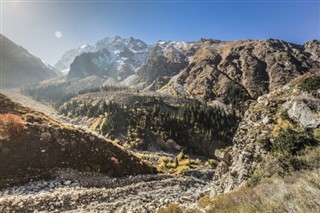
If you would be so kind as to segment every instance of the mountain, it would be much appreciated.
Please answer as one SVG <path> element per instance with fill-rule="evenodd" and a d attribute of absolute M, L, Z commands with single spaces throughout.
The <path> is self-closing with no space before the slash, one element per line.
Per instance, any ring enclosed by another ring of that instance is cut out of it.
<path fill-rule="evenodd" d="M 28 87 L 22 92 L 37 99 L 52 102 L 56 109 L 78 122 L 113 139 L 117 139 L 128 146 L 145 150 L 160 149 L 168 140 L 173 141 L 190 153 L 211 156 L 216 149 L 230 145 L 236 129 L 242 117 L 252 102 L 261 96 L 282 87 L 293 79 L 320 67 L 320 63 L 316 57 L 319 45 L 318 41 L 312 41 L 304 45 L 299 45 L 273 39 L 261 40 L 223 41 L 208 39 L 202 39 L 196 42 L 188 42 L 160 41 L 153 46 L 146 61 L 137 71 L 132 82 L 136 89 L 132 88 L 120 87 L 122 82 L 115 79 L 119 72 L 113 72 L 109 73 L 99 67 L 108 57 L 109 52 L 105 49 L 95 52 L 84 53 L 76 57 L 70 68 L 75 72 L 70 72 L 68 77 L 77 79 L 58 83 L 52 82 Z M 100 61 L 94 64 L 92 59 L 98 57 Z M 138 143 L 130 144 L 133 136 Z M 112 45 L 124 46 L 123 41 Z M 189 131 L 181 135 L 181 129 Z M 164 100 L 170 100 L 166 104 Z M 113 113 L 110 117 L 110 109 Z M 211 117 L 206 119 L 202 117 Z"/>
<path fill-rule="evenodd" d="M 149 86 L 148 89 L 155 90 L 163 86 L 169 81 L 171 77 L 177 74 L 188 65 L 195 53 L 197 48 L 199 47 L 199 43 L 195 42 L 187 42 L 165 41 L 160 41 L 155 44 L 145 64 L 138 70 L 137 81 L 145 86 Z"/>
<path fill-rule="evenodd" d="M 27 50 L 20 46 L 19 46 L 4 36 L 0 34 L 1 43 L 2 59 L 1 63 L 2 67 L 2 87 L 17 87 L 29 83 L 33 83 L 41 81 L 52 78 L 58 76 L 59 72 L 49 65 L 45 63 L 45 62 L 29 53 Z"/>
<path fill-rule="evenodd" d="M 314 40 L 302 45 L 295 44 L 276 39 L 256 40 L 222 41 L 209 39 L 202 39 L 196 42 L 168 41 L 160 41 L 151 46 L 146 44 L 140 40 L 132 38 L 124 39 L 117 36 L 99 41 L 93 46 L 87 45 L 67 52 L 57 64 L 65 64 L 64 69 L 70 64 L 70 71 L 67 78 L 69 81 L 73 79 L 85 79 L 90 76 L 94 76 L 105 85 L 133 86 L 137 88 L 144 88 L 144 91 L 156 91 L 162 94 L 194 98 L 209 101 L 217 99 L 227 104 L 239 105 L 238 100 L 243 99 L 247 100 L 254 99 L 287 83 L 295 77 L 320 66 L 320 46 L 319 41 Z"/>
<path fill-rule="evenodd" d="M 111 78 L 114 80 L 119 82 L 124 80 L 128 77 L 135 74 L 138 68 L 139 68 L 145 63 L 146 59 L 150 52 L 151 46 L 140 40 L 131 37 L 127 39 L 117 36 L 113 37 L 108 37 L 99 41 L 94 45 L 85 45 L 81 47 L 67 51 L 57 63 L 55 67 L 60 70 L 65 70 L 70 68 L 67 79 L 70 80 L 77 78 L 83 78 L 92 75 L 96 75 L 102 78 Z"/>
<path fill-rule="evenodd" d="M 308 43 L 304 46 L 290 43 L 280 40 L 269 39 L 265 40 L 250 40 L 223 42 L 218 43 L 214 40 L 203 41 L 192 59 L 188 64 L 185 69 L 181 70 L 176 76 L 172 77 L 169 83 L 158 91 L 162 93 L 186 96 L 202 99 L 208 101 L 218 99 L 228 104 L 236 104 L 237 100 L 244 99 L 256 98 L 282 86 L 294 78 L 313 69 L 320 67 L 320 61 L 316 58 L 319 53 L 319 42 Z"/>
<path fill-rule="evenodd" d="M 137 174 L 146 174 L 155 173 L 155 169 L 149 166 L 111 141 L 74 127 L 62 124 L 43 114 L 30 109 L 12 101 L 4 95 L 0 94 L 0 123 L 1 127 L 0 132 L 0 188 L 10 184 L 37 178 L 41 178 L 50 176 L 52 171 L 59 168 L 70 168 L 82 171 L 100 172 L 112 176 L 121 176 Z"/>

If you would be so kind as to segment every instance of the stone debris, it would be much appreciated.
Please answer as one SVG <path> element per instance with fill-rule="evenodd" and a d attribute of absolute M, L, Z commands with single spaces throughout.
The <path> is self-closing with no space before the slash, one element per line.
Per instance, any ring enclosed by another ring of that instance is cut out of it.
<path fill-rule="evenodd" d="M 200 197 L 204 195 L 203 192 L 209 192 L 213 171 L 208 169 L 196 170 L 183 177 L 175 177 L 163 174 L 130 176 L 122 178 L 112 178 L 99 173 L 81 173 L 70 169 L 59 171 L 56 179 L 52 180 L 30 182 L 22 186 L 16 186 L 7 188 L 0 190 L 0 209 L 2 213 L 11 212 L 86 212 L 155 212 L 157 209 L 171 203 L 179 203 L 185 205 L 191 205 Z M 202 177 L 208 177 L 205 179 L 197 179 L 203 173 Z"/>

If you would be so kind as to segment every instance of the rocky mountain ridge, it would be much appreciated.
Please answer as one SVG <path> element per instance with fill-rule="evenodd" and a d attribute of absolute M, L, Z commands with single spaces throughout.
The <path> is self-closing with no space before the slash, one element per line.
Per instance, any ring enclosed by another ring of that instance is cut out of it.
<path fill-rule="evenodd" d="M 67 70 L 70 68 L 67 79 L 71 80 L 75 78 L 83 78 L 92 75 L 96 75 L 106 79 L 109 77 L 118 82 L 123 81 L 128 77 L 135 74 L 138 68 L 140 68 L 144 63 L 151 49 L 151 46 L 138 39 L 131 37 L 127 39 L 116 36 L 114 37 L 107 37 L 99 41 L 94 45 L 86 45 L 67 51 L 55 65 L 56 68 L 60 70 Z"/>
<path fill-rule="evenodd" d="M 300 45 L 274 39 L 258 40 L 223 41 L 208 39 L 202 39 L 196 42 L 159 41 L 152 46 L 141 46 L 143 52 L 133 51 L 127 54 L 123 48 L 115 63 L 119 62 L 121 66 L 116 64 L 105 66 L 106 61 L 110 61 L 110 52 L 102 48 L 95 52 L 97 47 L 88 46 L 83 47 L 83 51 L 91 51 L 76 57 L 71 66 L 73 71 L 68 74 L 68 79 L 77 78 L 84 79 L 91 75 L 103 79 L 103 85 L 112 85 L 133 86 L 140 89 L 155 91 L 167 95 L 173 95 L 183 97 L 195 98 L 206 101 L 219 100 L 227 104 L 235 104 L 240 100 L 254 99 L 284 85 L 294 78 L 313 69 L 320 67 L 319 51 L 320 45 L 319 41 L 315 40 Z M 115 38 L 106 41 L 99 41 L 100 47 L 115 46 L 128 46 L 128 39 Z M 138 57 L 140 62 L 134 65 L 133 57 Z M 127 56 L 119 58 L 123 54 Z"/>
<path fill-rule="evenodd" d="M 0 48 L 2 53 L 1 67 L 2 71 L 1 79 L 2 87 L 19 87 L 23 85 L 29 83 L 34 83 L 52 78 L 57 76 L 61 73 L 56 70 L 48 64 L 35 56 L 31 54 L 25 49 L 23 47 L 19 46 L 12 41 L 5 37 L 4 35 L 0 34 L 1 44 Z"/>
<path fill-rule="evenodd" d="M 254 99 L 284 85 L 294 78 L 312 69 L 319 68 L 320 61 L 313 56 L 319 48 L 319 43 L 313 42 L 313 48 L 305 49 L 303 46 L 285 42 L 280 40 L 269 39 L 267 40 L 250 40 L 226 42 L 217 43 L 213 41 L 205 41 L 196 52 L 192 60 L 186 68 L 180 71 L 178 75 L 174 76 L 168 84 L 158 91 L 162 93 L 169 93 L 182 96 L 188 96 L 197 97 L 208 101 L 216 99 L 219 99 L 226 103 L 231 103 L 235 104 L 238 100 L 250 99 Z M 233 100 L 229 100 L 231 95 Z"/>

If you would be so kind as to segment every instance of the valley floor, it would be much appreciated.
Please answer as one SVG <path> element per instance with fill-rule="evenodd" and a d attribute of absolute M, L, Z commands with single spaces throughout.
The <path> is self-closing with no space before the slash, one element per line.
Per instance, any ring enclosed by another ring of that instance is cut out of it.
<path fill-rule="evenodd" d="M 89 173 L 85 174 L 70 170 L 62 170 L 58 171 L 55 179 L 51 180 L 34 181 L 21 186 L 15 186 L 0 190 L 0 212 L 105 212 L 156 212 L 157 209 L 171 203 L 178 203 L 186 205 L 193 205 L 200 197 L 209 192 L 211 186 L 214 169 L 200 168 L 186 172 L 187 175 L 177 177 L 165 174 L 132 176 L 121 178 L 111 178 L 102 174 Z M 88 130 L 86 127 L 72 124 L 51 107 L 38 102 L 28 97 L 23 95 L 17 90 L 7 90 L 2 92 L 14 101 L 43 113 L 65 124 Z"/>
<path fill-rule="evenodd" d="M 0 191 L 0 212 L 121 212 L 125 213 L 132 212 L 155 212 L 160 207 L 170 203 L 182 203 L 184 204 L 193 203 L 207 191 L 209 190 L 212 177 L 212 170 L 207 170 L 197 171 L 193 176 L 175 177 L 168 175 L 161 174 L 155 175 L 145 175 L 131 176 L 123 178 L 111 178 L 101 174 L 85 174 L 69 170 L 61 170 L 57 172 L 57 178 L 53 180 L 31 182 L 25 185 L 7 188 Z"/>

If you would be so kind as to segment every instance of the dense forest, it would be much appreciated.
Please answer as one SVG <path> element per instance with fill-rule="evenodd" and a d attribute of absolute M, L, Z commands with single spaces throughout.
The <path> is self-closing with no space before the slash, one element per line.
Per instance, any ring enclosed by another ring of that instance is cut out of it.
<path fill-rule="evenodd" d="M 59 108 L 60 112 L 70 117 L 82 117 L 95 118 L 100 123 L 94 128 L 111 139 L 118 139 L 124 142 L 132 148 L 143 149 L 150 148 L 150 145 L 159 140 L 165 141 L 171 139 L 181 146 L 185 148 L 187 152 L 194 154 L 203 154 L 211 158 L 215 149 L 224 147 L 231 144 L 232 137 L 236 129 L 238 120 L 234 112 L 226 112 L 224 109 L 196 101 L 191 101 L 187 104 L 176 106 L 171 105 L 165 102 L 161 97 L 145 96 L 144 101 L 127 104 L 120 104 L 112 102 L 101 101 L 95 104 L 89 99 L 73 99 Z"/>
<path fill-rule="evenodd" d="M 217 106 L 212 106 L 206 103 L 194 100 L 186 100 L 180 103 L 169 101 L 159 96 L 151 96 L 137 93 L 126 102 L 120 103 L 102 99 L 97 102 L 90 98 L 84 98 L 83 94 L 102 92 L 115 92 L 119 91 L 134 92 L 126 87 L 107 86 L 101 87 L 93 87 L 75 91 L 67 90 L 72 82 L 64 82 L 56 84 L 31 84 L 26 86 L 22 89 L 22 93 L 30 96 L 39 101 L 44 101 L 49 103 L 61 113 L 72 118 L 90 118 L 94 120 L 93 124 L 91 128 L 114 140 L 117 139 L 125 145 L 131 148 L 146 150 L 147 149 L 158 148 L 162 150 L 167 148 L 161 147 L 161 142 L 164 143 L 169 140 L 173 141 L 191 154 L 198 154 L 212 157 L 215 149 L 224 147 L 231 144 L 232 138 L 238 123 L 238 118 L 235 112 L 231 112 Z M 234 105 L 236 100 L 230 100 Z"/>

